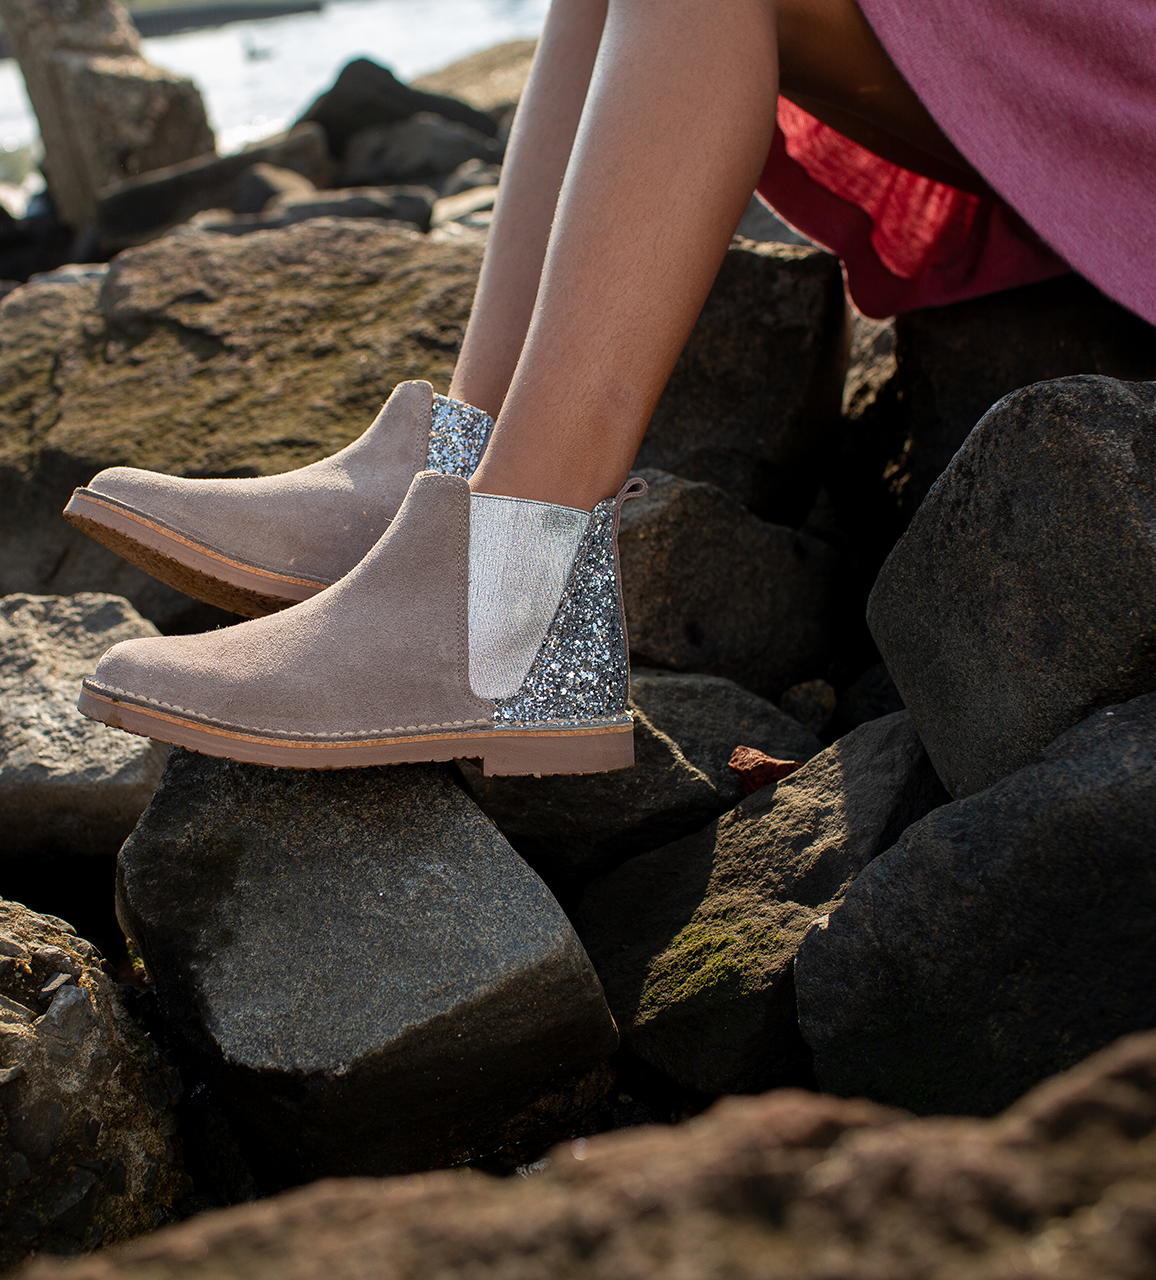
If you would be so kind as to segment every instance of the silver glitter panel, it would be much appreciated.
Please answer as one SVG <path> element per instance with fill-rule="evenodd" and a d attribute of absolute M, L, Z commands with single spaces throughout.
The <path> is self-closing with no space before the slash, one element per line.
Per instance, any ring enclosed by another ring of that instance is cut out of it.
<path fill-rule="evenodd" d="M 564 595 L 549 629 L 520 689 L 510 697 L 495 700 L 494 720 L 499 723 L 530 723 L 548 721 L 586 721 L 624 714 L 627 702 L 629 670 L 619 605 L 613 536 L 615 500 L 610 498 L 596 506 L 579 547 Z"/>
<path fill-rule="evenodd" d="M 433 398 L 433 406 L 426 469 L 468 478 L 476 469 L 494 422 L 488 414 L 466 403 L 435 394 Z"/>

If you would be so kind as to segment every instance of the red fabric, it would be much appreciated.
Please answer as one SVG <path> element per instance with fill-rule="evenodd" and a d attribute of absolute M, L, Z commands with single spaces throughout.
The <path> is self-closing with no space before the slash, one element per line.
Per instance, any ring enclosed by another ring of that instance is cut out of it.
<path fill-rule="evenodd" d="M 784 220 L 843 260 L 850 296 L 861 312 L 877 319 L 920 307 L 941 305 L 1064 274 L 1072 268 L 1042 242 L 1020 217 L 999 198 L 976 196 L 919 176 L 880 158 L 786 100 L 780 99 L 776 134 L 757 192 Z"/>

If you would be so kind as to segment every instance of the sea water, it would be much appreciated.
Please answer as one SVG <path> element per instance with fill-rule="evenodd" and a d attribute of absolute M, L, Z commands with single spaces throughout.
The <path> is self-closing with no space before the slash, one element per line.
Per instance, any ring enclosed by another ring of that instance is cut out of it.
<path fill-rule="evenodd" d="M 288 126 L 331 83 L 342 66 L 354 57 L 366 56 L 388 67 L 406 81 L 471 53 L 508 40 L 539 35 L 550 0 L 328 0 L 323 11 L 242 23 L 142 41 L 144 56 L 155 64 L 191 78 L 201 89 L 221 152 L 230 152 Z M 38 129 L 17 64 L 12 59 L 0 61 L 0 148 L 11 155 L 22 154 L 37 141 Z"/>

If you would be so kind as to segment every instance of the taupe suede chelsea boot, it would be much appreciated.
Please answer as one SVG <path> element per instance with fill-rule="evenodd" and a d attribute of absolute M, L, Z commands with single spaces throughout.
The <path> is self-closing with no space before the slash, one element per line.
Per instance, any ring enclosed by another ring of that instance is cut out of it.
<path fill-rule="evenodd" d="M 75 491 L 63 513 L 75 526 L 156 578 L 200 600 L 249 617 L 260 617 L 310 598 L 354 568 L 376 542 L 396 514 L 415 474 L 426 469 L 468 477 L 475 470 L 493 422 L 483 411 L 433 393 L 429 382 L 412 381 L 399 384 L 368 431 L 337 454 L 295 471 L 267 477 L 230 479 L 189 479 L 124 467 L 109 468 Z"/>
<path fill-rule="evenodd" d="M 425 471 L 416 477 L 393 523 L 360 564 L 333 587 L 278 614 L 201 635 L 137 639 L 111 647 L 83 687 L 78 707 L 85 715 L 123 729 L 214 756 L 281 767 L 334 768 L 469 758 L 480 760 L 487 774 L 597 773 L 633 764 L 633 721 L 627 709 L 629 661 L 616 546 L 621 502 L 645 492 L 645 482 L 634 480 L 591 512 L 472 495 L 464 478 Z M 547 550 L 509 592 L 498 579 L 519 579 L 493 532 L 495 503 L 514 503 L 513 543 L 524 547 L 527 531 L 537 529 Z M 526 621 L 546 591 L 557 602 L 528 650 Z M 500 636 L 502 615 L 510 620 L 508 653 Z M 556 548 L 569 546 L 560 578 Z M 486 503 L 483 516 L 472 520 L 472 503 Z M 480 592 L 470 573 L 488 575 Z M 472 558 L 471 526 L 479 530 Z"/>

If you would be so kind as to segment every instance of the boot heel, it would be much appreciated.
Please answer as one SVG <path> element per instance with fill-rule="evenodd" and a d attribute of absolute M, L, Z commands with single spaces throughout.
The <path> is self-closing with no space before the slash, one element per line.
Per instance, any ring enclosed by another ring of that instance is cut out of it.
<path fill-rule="evenodd" d="M 486 746 L 483 759 L 484 776 L 510 776 L 601 773 L 627 768 L 634 764 L 633 726 L 591 732 L 576 731 L 552 733 L 495 733 Z"/>

